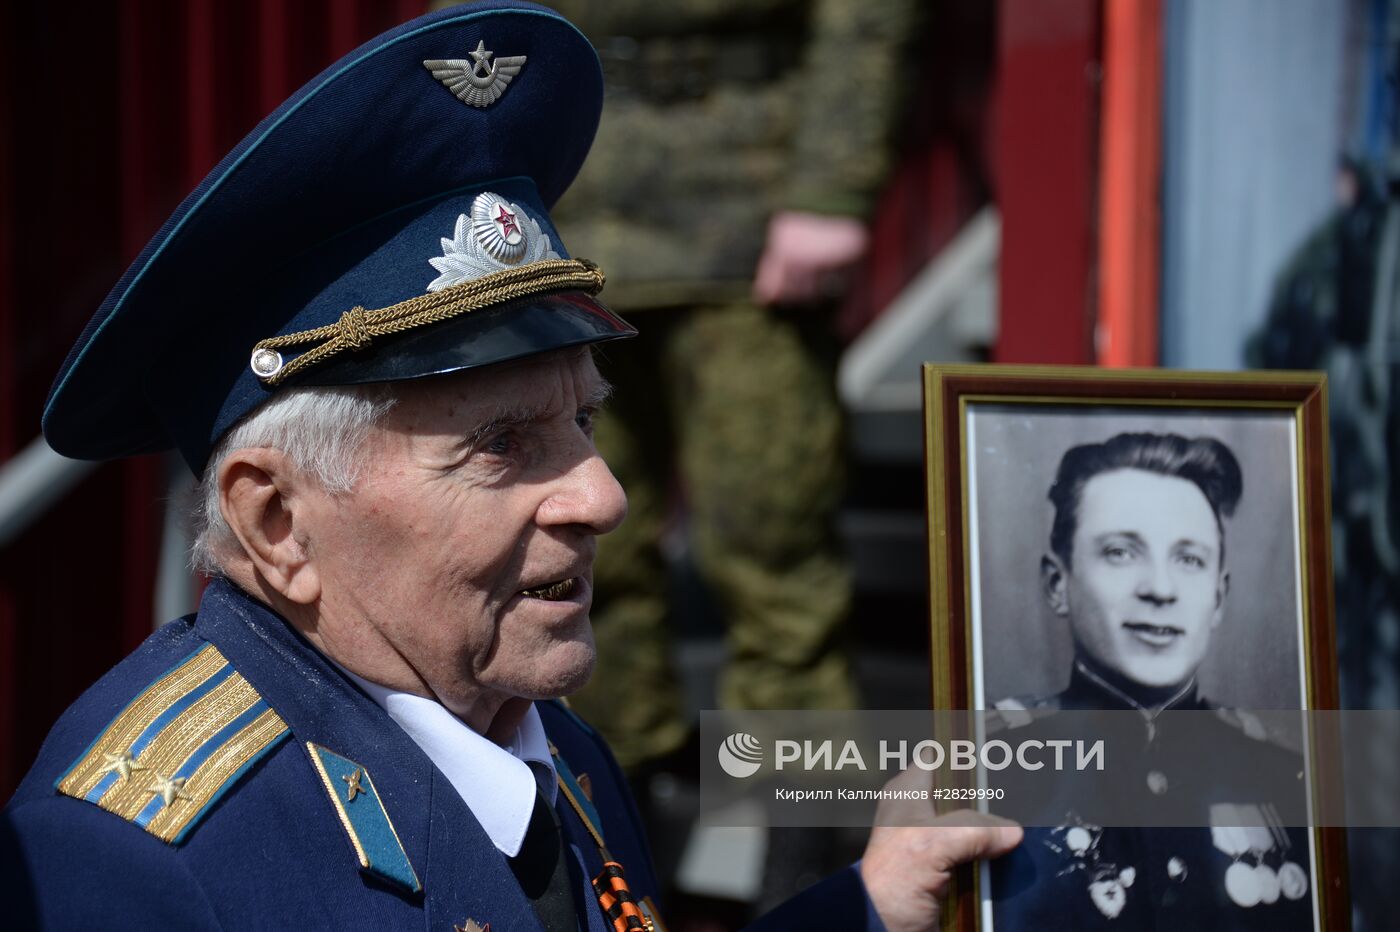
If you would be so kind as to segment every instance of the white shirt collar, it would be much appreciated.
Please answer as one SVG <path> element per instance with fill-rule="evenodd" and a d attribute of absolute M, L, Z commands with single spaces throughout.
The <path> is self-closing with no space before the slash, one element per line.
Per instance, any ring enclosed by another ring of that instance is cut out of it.
<path fill-rule="evenodd" d="M 511 858 L 519 853 L 533 812 L 537 790 L 542 790 L 552 806 L 557 796 L 556 774 L 540 715 L 533 702 L 512 739 L 504 748 L 478 734 L 436 700 L 392 690 L 368 681 L 346 670 L 346 674 L 374 699 L 410 737 L 446 777 L 500 851 Z M 542 765 L 540 776 L 529 764 Z"/>

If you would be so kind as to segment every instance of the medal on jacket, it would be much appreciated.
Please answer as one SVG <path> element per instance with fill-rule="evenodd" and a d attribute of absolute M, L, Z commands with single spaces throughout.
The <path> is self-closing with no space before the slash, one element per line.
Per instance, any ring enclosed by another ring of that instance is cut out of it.
<path fill-rule="evenodd" d="M 1278 893 L 1290 900 L 1298 900 L 1307 894 L 1309 887 L 1308 877 L 1303 868 L 1287 857 L 1292 846 L 1276 809 L 1272 803 L 1264 803 L 1263 810 L 1271 835 L 1284 859 L 1278 868 L 1275 877 Z M 1266 902 L 1275 902 L 1266 898 Z"/>
<path fill-rule="evenodd" d="M 1266 905 L 1276 903 L 1281 893 L 1281 886 L 1278 875 L 1268 864 L 1260 863 L 1254 868 L 1260 895 L 1260 901 Z"/>
<path fill-rule="evenodd" d="M 1241 861 L 1236 861 L 1226 870 L 1224 881 L 1226 891 L 1232 902 L 1241 907 L 1248 908 L 1255 906 L 1260 902 L 1262 895 L 1254 868 Z"/>
<path fill-rule="evenodd" d="M 1121 868 L 1103 858 L 1099 845 L 1103 835 L 1102 827 L 1083 822 L 1075 813 L 1069 813 L 1070 822 L 1051 831 L 1050 837 L 1043 840 L 1046 847 L 1069 860 L 1068 865 L 1058 872 L 1057 876 L 1065 876 L 1079 870 L 1089 877 L 1087 891 L 1093 905 L 1105 918 L 1114 919 L 1123 911 L 1127 902 L 1127 891 L 1135 882 L 1136 868 L 1131 865 Z"/>
<path fill-rule="evenodd" d="M 600 907 L 615 932 L 668 932 L 649 896 L 637 901 L 626 882 L 624 867 L 607 851 L 601 830 L 601 822 L 590 798 L 551 742 L 550 748 L 560 789 L 585 826 L 597 847 L 604 864 L 602 871 L 592 879 L 592 885 Z"/>
<path fill-rule="evenodd" d="M 1211 806 L 1211 835 L 1214 846 L 1234 860 L 1224 874 L 1225 890 L 1231 901 L 1242 908 L 1251 908 L 1261 903 L 1270 904 L 1277 901 L 1280 891 L 1280 882 L 1277 874 L 1264 863 L 1265 855 L 1276 847 L 1276 839 L 1265 825 L 1263 813 L 1258 806 L 1243 804 L 1216 804 Z M 1254 864 L 1246 863 L 1243 859 L 1247 853 L 1253 858 Z"/>
<path fill-rule="evenodd" d="M 1297 863 L 1290 861 L 1285 861 L 1278 870 L 1278 880 L 1281 892 L 1288 900 L 1297 900 L 1303 897 L 1308 891 L 1308 881 L 1306 873 Z"/>

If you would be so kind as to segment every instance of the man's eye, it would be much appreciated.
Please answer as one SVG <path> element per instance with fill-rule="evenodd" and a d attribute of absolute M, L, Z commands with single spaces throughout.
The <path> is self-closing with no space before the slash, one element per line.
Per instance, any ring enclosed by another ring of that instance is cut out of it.
<path fill-rule="evenodd" d="M 1126 563 L 1133 558 L 1133 553 L 1130 548 L 1120 545 L 1108 545 L 1103 548 L 1102 553 L 1105 560 L 1111 564 L 1116 565 Z"/>
<path fill-rule="evenodd" d="M 585 434 L 592 435 L 594 427 L 594 422 L 596 410 L 592 408 L 581 408 L 576 414 L 575 419 L 575 423 Z"/>
<path fill-rule="evenodd" d="M 1190 552 L 1182 552 L 1178 554 L 1178 560 L 1185 565 L 1193 569 L 1205 569 L 1207 566 L 1207 562 L 1204 557 L 1198 554 Z"/>
<path fill-rule="evenodd" d="M 515 451 L 517 445 L 515 436 L 509 432 L 502 432 L 491 437 L 481 444 L 479 449 L 489 454 L 497 456 L 506 456 Z"/>

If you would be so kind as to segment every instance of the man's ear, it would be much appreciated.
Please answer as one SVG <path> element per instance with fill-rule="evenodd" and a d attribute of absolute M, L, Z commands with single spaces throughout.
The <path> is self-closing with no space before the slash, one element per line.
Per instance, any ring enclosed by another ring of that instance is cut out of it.
<path fill-rule="evenodd" d="M 1215 628 L 1222 622 L 1224 615 L 1224 608 L 1230 585 L 1230 575 L 1228 571 L 1222 570 L 1219 576 L 1216 592 L 1215 608 L 1211 620 L 1211 629 Z"/>
<path fill-rule="evenodd" d="M 294 463 L 284 452 L 269 448 L 247 448 L 232 452 L 221 465 L 218 475 L 220 507 L 225 518 L 242 548 L 243 554 L 266 583 L 290 601 L 300 604 L 313 603 L 320 595 L 319 573 L 305 546 L 306 539 L 304 496 L 310 487 Z"/>
<path fill-rule="evenodd" d="M 1040 567 L 1042 590 L 1048 604 L 1055 615 L 1068 616 L 1067 579 L 1067 571 L 1056 554 L 1048 552 L 1042 556 Z"/>

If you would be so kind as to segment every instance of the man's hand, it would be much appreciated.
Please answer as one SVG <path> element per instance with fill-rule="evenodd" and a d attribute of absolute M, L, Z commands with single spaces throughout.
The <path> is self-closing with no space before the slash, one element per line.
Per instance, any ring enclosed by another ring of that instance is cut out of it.
<path fill-rule="evenodd" d="M 994 816 L 964 811 L 934 819 L 926 826 L 879 826 L 873 830 L 860 867 L 863 882 L 876 909 L 889 932 L 923 932 L 937 928 L 942 904 L 954 866 L 975 859 L 1000 856 L 1018 845 L 1024 832 L 1016 824 Z"/>
<path fill-rule="evenodd" d="M 765 247 L 758 264 L 753 287 L 753 300 L 763 305 L 809 304 L 839 296 L 844 289 L 849 272 L 865 253 L 869 242 L 869 233 L 864 223 L 858 219 L 796 211 L 782 211 L 770 219 Z"/>
<path fill-rule="evenodd" d="M 942 903 L 955 866 L 975 859 L 997 857 L 1019 845 L 1024 831 L 1010 820 L 965 809 L 935 817 L 928 801 L 894 799 L 881 801 L 876 810 L 875 823 L 860 866 L 861 877 L 870 899 L 889 932 L 924 932 L 938 927 Z M 910 768 L 886 783 L 888 789 L 928 788 L 930 775 Z"/>

